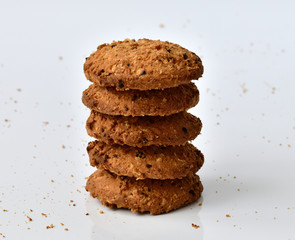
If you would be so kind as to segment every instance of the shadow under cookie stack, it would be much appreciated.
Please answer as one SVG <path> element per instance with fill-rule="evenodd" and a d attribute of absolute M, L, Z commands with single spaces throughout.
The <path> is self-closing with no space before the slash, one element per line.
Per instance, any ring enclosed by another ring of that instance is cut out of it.
<path fill-rule="evenodd" d="M 186 111 L 195 106 L 199 100 L 199 93 L 197 87 L 190 81 L 200 78 L 203 72 L 202 62 L 198 56 L 176 44 L 155 40 L 141 39 L 137 41 L 128 39 L 101 45 L 85 60 L 84 71 L 86 76 L 93 84 L 83 92 L 82 102 L 91 110 L 86 126 L 88 134 L 98 140 L 89 143 L 87 148 L 91 166 L 98 168 L 88 179 L 85 189 L 90 192 L 91 196 L 96 197 L 105 205 L 112 208 L 127 208 L 134 212 L 150 212 L 150 214 L 161 214 L 187 205 L 197 200 L 201 195 L 203 188 L 199 178 L 195 173 L 200 169 L 204 162 L 204 155 L 189 142 L 197 137 L 200 133 L 202 126 L 201 120 Z"/>

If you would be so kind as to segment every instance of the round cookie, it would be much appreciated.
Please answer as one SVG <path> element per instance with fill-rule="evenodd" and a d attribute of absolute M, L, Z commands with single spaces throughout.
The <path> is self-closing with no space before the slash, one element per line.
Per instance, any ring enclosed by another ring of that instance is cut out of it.
<path fill-rule="evenodd" d="M 169 115 L 183 111 L 185 111 L 197 104 L 199 100 L 199 92 L 197 88 L 193 83 L 189 83 L 174 88 L 170 88 L 162 90 L 157 90 L 141 91 L 137 90 L 121 91 L 117 91 L 113 88 L 106 88 L 93 84 L 83 92 L 82 101 L 87 107 L 98 112 L 112 115 L 137 116 L 142 116 L 146 115 L 159 116 Z"/>
<path fill-rule="evenodd" d="M 198 136 L 200 133 L 202 126 L 201 120 L 193 115 L 186 112 L 181 112 L 173 115 L 161 117 L 157 116 L 132 117 L 107 115 L 92 111 L 86 123 L 86 129 L 89 135 L 98 139 L 108 144 L 114 144 L 127 145 L 135 147 L 138 147 L 154 145 L 161 145 L 165 146 L 170 145 L 182 145 Z"/>
<path fill-rule="evenodd" d="M 202 153 L 191 144 L 187 143 L 182 146 L 169 146 L 165 147 L 153 146 L 138 148 L 125 145 L 108 145 L 99 141 L 94 141 L 89 143 L 87 149 L 91 165 L 94 166 L 105 169 L 120 176 L 134 177 L 138 179 L 143 179 L 147 178 L 154 179 L 171 179 L 182 178 L 198 171 L 204 163 L 204 157 Z"/>
<path fill-rule="evenodd" d="M 87 79 L 101 86 L 109 86 L 114 87 L 118 90 L 136 89 L 140 90 L 161 89 L 173 87 L 189 82 L 202 76 L 203 72 L 203 66 L 199 57 L 194 53 L 178 45 L 166 41 L 143 39 L 139 39 L 138 41 L 126 39 L 127 40 L 114 42 L 110 44 L 103 44 L 97 47 L 97 50 L 88 57 L 84 65 L 84 72 Z"/>
<path fill-rule="evenodd" d="M 197 200 L 201 195 L 203 187 L 197 175 L 191 175 L 182 179 L 166 180 L 159 180 L 151 179 L 137 180 L 133 178 L 119 176 L 112 174 L 105 170 L 99 169 L 91 175 L 88 180 L 86 186 L 86 190 L 90 192 L 91 196 L 99 199 L 102 203 L 102 204 L 112 208 L 114 207 L 131 209 L 131 211 L 137 213 L 150 212 L 150 214 L 158 214 L 165 213 L 184 206 Z"/>

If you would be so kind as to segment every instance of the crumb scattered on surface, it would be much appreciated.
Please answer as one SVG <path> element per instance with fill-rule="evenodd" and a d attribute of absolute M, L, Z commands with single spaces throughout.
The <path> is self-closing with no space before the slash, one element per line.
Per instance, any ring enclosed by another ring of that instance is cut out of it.
<path fill-rule="evenodd" d="M 50 123 L 48 121 L 44 121 L 43 123 L 44 125 L 48 125 Z"/>
<path fill-rule="evenodd" d="M 68 231 L 68 228 L 63 229 L 66 231 Z"/>
<path fill-rule="evenodd" d="M 32 221 L 32 218 L 28 216 L 27 217 L 29 221 Z"/>
<path fill-rule="evenodd" d="M 192 222 L 192 227 L 196 229 L 198 229 L 200 226 L 193 223 Z"/>
<path fill-rule="evenodd" d="M 247 87 L 246 89 L 246 84 L 244 83 L 240 85 L 242 86 L 241 87 L 244 94 L 246 94 L 248 91 Z"/>
<path fill-rule="evenodd" d="M 43 213 L 41 213 L 42 216 L 47 217 L 47 214 Z"/>
<path fill-rule="evenodd" d="M 7 209 L 3 209 L 3 212 L 8 212 L 8 210 Z"/>
<path fill-rule="evenodd" d="M 54 228 L 54 225 L 52 224 L 48 225 L 50 226 L 46 226 L 46 229 L 50 229 Z"/>
<path fill-rule="evenodd" d="M 84 214 L 87 216 L 90 214 L 88 213 Z"/>
<path fill-rule="evenodd" d="M 65 149 L 66 148 L 65 145 L 62 145 L 62 148 Z"/>
<path fill-rule="evenodd" d="M 64 223 L 60 223 L 61 226 L 64 226 Z"/>
<path fill-rule="evenodd" d="M 226 214 L 226 217 L 229 217 L 227 218 L 232 217 L 228 214 Z"/>
<path fill-rule="evenodd" d="M 105 213 L 101 210 L 98 212 L 101 214 Z"/>
<path fill-rule="evenodd" d="M 202 206 L 202 202 L 201 201 L 198 205 L 198 206 Z"/>
<path fill-rule="evenodd" d="M 159 24 L 160 29 L 161 28 L 165 28 L 165 25 L 163 24 Z"/>

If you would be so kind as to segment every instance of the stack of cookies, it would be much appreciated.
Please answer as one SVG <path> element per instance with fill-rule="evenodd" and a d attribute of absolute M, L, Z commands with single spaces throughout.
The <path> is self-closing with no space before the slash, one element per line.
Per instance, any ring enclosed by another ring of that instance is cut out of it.
<path fill-rule="evenodd" d="M 188 142 L 199 136 L 202 126 L 201 120 L 185 111 L 194 106 L 199 102 L 199 93 L 197 87 L 190 81 L 201 77 L 203 70 L 202 62 L 197 55 L 173 43 L 143 39 L 137 40 L 125 40 L 101 45 L 85 60 L 84 71 L 86 76 L 93 84 L 83 92 L 82 102 L 91 110 L 86 126 L 88 134 L 98 140 L 89 143 L 87 149 L 91 165 L 98 168 L 88 179 L 86 189 L 93 197 L 97 197 L 103 204 L 110 207 L 127 208 L 134 212 L 149 212 L 153 214 L 161 214 L 185 206 L 199 198 L 203 189 L 202 185 L 196 173 L 203 165 L 204 157 L 202 153 Z"/>

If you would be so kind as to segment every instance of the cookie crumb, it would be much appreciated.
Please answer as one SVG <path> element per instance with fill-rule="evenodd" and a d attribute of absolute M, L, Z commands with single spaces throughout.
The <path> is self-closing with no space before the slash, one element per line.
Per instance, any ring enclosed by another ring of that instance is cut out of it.
<path fill-rule="evenodd" d="M 46 226 L 46 229 L 50 229 L 54 228 L 54 225 L 52 224 L 48 225 L 50 226 Z"/>
<path fill-rule="evenodd" d="M 193 223 L 192 222 L 192 227 L 196 229 L 198 229 L 200 226 Z"/>
<path fill-rule="evenodd" d="M 101 210 L 98 212 L 101 214 L 105 213 Z"/>
<path fill-rule="evenodd" d="M 31 220 L 32 222 L 32 218 L 28 216 L 26 216 L 30 222 Z"/>
<path fill-rule="evenodd" d="M 47 214 L 43 213 L 41 213 L 42 216 L 47 217 Z"/>
<path fill-rule="evenodd" d="M 62 145 L 62 148 L 65 149 L 66 148 L 65 145 Z"/>
<path fill-rule="evenodd" d="M 88 213 L 84 214 L 87 216 L 90 214 Z"/>
<path fill-rule="evenodd" d="M 161 28 L 165 28 L 165 25 L 163 24 L 159 24 L 160 29 Z"/>
<path fill-rule="evenodd" d="M 245 86 L 247 85 L 244 83 L 240 85 L 242 86 L 241 87 L 244 94 L 245 94 L 249 91 L 248 90 Z"/>
<path fill-rule="evenodd" d="M 229 217 L 227 218 L 232 217 L 228 214 L 226 214 L 226 217 Z"/>
<path fill-rule="evenodd" d="M 64 226 L 64 223 L 60 223 L 61 226 Z"/>
<path fill-rule="evenodd" d="M 7 209 L 3 209 L 3 212 L 8 212 L 8 210 Z"/>
<path fill-rule="evenodd" d="M 50 123 L 48 121 L 44 121 L 43 123 L 44 125 L 48 125 Z"/>
<path fill-rule="evenodd" d="M 68 231 L 68 228 L 63 229 L 66 231 Z"/>
<path fill-rule="evenodd" d="M 198 205 L 198 206 L 202 206 L 202 202 L 201 201 Z"/>

